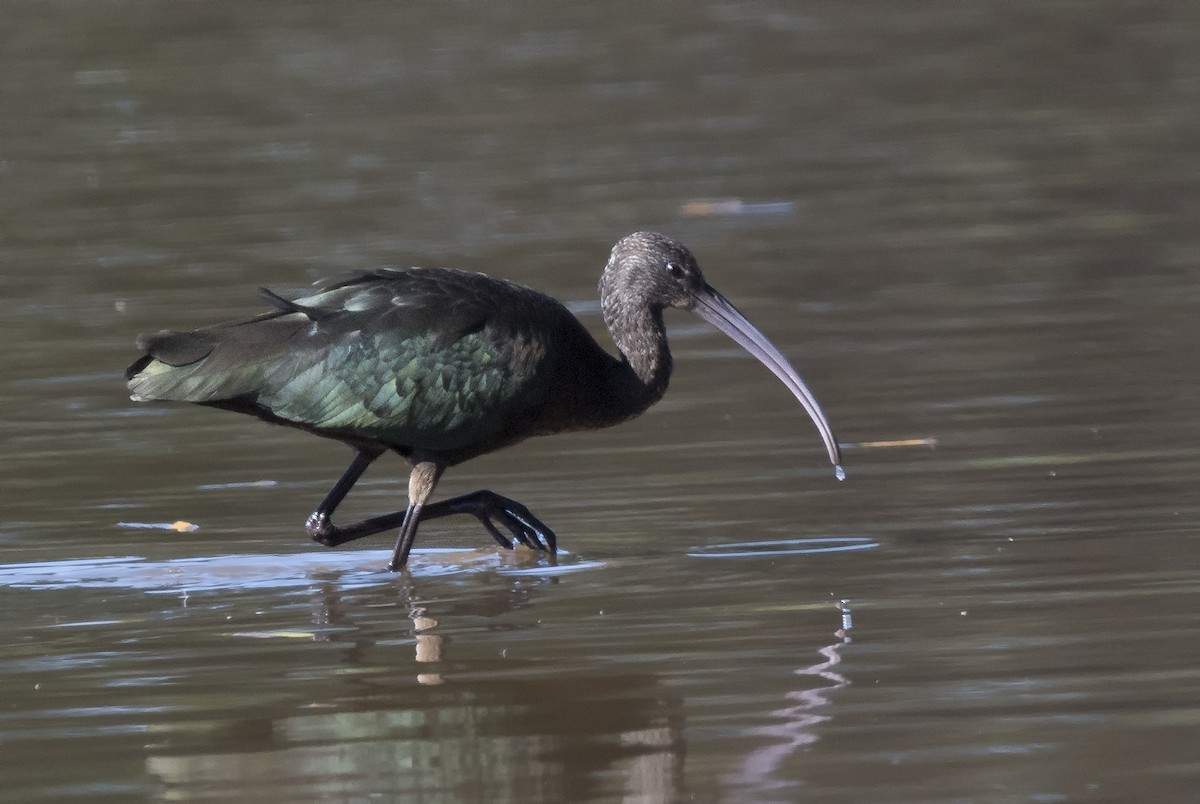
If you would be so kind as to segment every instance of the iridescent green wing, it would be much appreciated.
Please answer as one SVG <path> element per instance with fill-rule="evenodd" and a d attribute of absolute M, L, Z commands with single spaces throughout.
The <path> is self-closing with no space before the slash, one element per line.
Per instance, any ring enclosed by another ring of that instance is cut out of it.
<path fill-rule="evenodd" d="M 293 302 L 268 294 L 277 311 L 246 321 L 185 333 L 165 333 L 146 340 L 147 357 L 131 368 L 131 389 L 140 398 L 179 399 L 234 408 L 282 420 L 332 435 L 435 450 L 456 449 L 496 436 L 526 411 L 540 404 L 549 390 L 548 346 L 567 312 L 553 300 L 516 285 L 476 274 L 432 269 L 365 273 Z"/>

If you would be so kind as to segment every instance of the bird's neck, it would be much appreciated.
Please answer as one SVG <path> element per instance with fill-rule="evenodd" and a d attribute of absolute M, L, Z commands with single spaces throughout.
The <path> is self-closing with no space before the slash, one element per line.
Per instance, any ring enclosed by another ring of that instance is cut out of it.
<path fill-rule="evenodd" d="M 640 305 L 625 306 L 605 304 L 603 310 L 605 321 L 624 360 L 618 370 L 617 383 L 627 386 L 617 394 L 626 401 L 630 408 L 627 415 L 636 415 L 661 399 L 667 388 L 672 368 L 672 364 L 661 310 Z"/>

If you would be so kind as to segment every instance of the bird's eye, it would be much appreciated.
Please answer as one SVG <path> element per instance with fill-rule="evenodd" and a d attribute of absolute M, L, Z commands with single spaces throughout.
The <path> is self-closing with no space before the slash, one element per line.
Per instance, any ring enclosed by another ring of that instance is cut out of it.
<path fill-rule="evenodd" d="M 668 262 L 665 267 L 670 276 L 677 279 L 683 276 L 684 271 L 681 265 L 675 262 Z"/>

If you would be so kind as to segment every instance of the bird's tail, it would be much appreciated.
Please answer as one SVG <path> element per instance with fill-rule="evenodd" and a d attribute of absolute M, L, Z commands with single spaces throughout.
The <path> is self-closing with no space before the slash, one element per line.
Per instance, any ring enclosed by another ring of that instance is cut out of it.
<path fill-rule="evenodd" d="M 214 383 L 211 373 L 204 370 L 204 362 L 216 346 L 216 340 L 203 332 L 165 332 L 138 337 L 137 346 L 146 353 L 127 368 L 125 375 L 131 398 L 135 401 L 165 400 L 202 402 L 212 400 L 220 383 Z"/>
<path fill-rule="evenodd" d="M 300 322 L 284 321 L 276 314 L 269 314 L 248 321 L 185 332 L 166 331 L 139 336 L 137 345 L 145 354 L 128 367 L 125 375 L 131 398 L 135 401 L 182 401 L 213 404 L 253 395 L 262 386 L 264 378 L 279 361 L 279 341 L 269 337 L 226 337 L 230 330 L 257 324 L 251 331 L 258 336 L 273 334 L 261 330 L 276 330 L 281 326 L 289 330 L 302 326 Z"/>

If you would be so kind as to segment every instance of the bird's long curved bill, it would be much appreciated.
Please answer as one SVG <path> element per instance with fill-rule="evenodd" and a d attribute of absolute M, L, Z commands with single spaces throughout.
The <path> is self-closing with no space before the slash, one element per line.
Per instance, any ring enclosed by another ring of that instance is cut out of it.
<path fill-rule="evenodd" d="M 702 290 L 694 296 L 696 303 L 694 312 L 727 335 L 749 352 L 773 372 L 798 399 L 815 424 L 824 442 L 831 462 L 835 467 L 838 479 L 844 478 L 839 447 L 831 427 L 815 397 L 784 355 L 721 294 L 706 284 Z"/>

